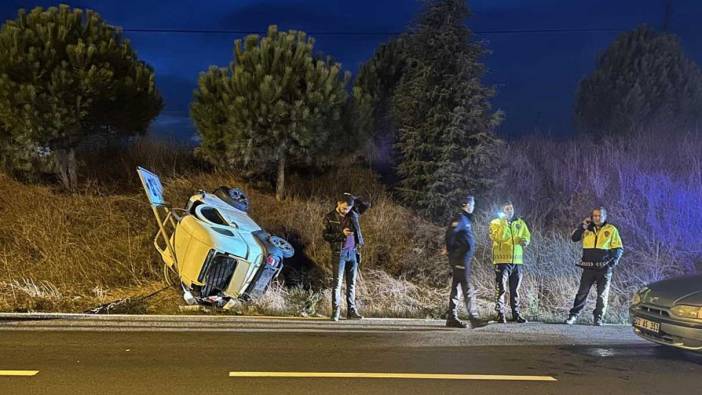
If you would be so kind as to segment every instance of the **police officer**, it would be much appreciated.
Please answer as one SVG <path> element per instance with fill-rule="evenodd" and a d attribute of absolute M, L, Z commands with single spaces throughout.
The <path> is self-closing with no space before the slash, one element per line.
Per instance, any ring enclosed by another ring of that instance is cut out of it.
<path fill-rule="evenodd" d="M 459 286 L 462 291 L 471 326 L 478 326 L 479 316 L 476 305 L 475 291 L 471 282 L 472 274 L 472 260 L 475 254 L 476 243 L 472 225 L 472 214 L 474 210 L 475 203 L 473 195 L 468 195 L 463 202 L 462 209 L 457 215 L 452 218 L 445 235 L 446 248 L 453 276 L 450 293 L 449 306 L 446 324 L 447 327 L 466 328 L 468 324 L 458 319 Z"/>
<path fill-rule="evenodd" d="M 531 236 L 527 225 L 523 219 L 519 218 L 513 221 L 514 213 L 514 206 L 509 200 L 503 203 L 499 217 L 490 222 L 489 236 L 492 242 L 492 251 L 493 261 L 496 278 L 496 300 L 497 322 L 506 324 L 505 307 L 505 295 L 507 287 L 509 286 L 512 320 L 522 324 L 528 322 L 520 313 L 520 304 L 519 289 L 523 275 L 523 248 L 529 245 Z"/>
<path fill-rule="evenodd" d="M 364 245 L 359 219 L 360 214 L 368 208 L 369 204 L 362 202 L 351 194 L 345 193 L 337 199 L 336 208 L 324 216 L 323 238 L 330 244 L 333 272 L 332 311 L 331 320 L 338 321 L 340 317 L 340 297 L 342 281 L 346 277 L 347 318 L 359 320 L 363 318 L 359 313 L 356 306 L 355 290 L 360 256 L 357 249 Z M 355 203 L 359 207 L 354 207 Z"/>
<path fill-rule="evenodd" d="M 578 264 L 583 270 L 578 291 L 575 297 L 573 306 L 565 323 L 571 325 L 575 323 L 579 314 L 585 306 L 591 286 L 596 283 L 597 296 L 596 307 L 594 311 L 594 325 L 599 326 L 603 325 L 603 320 L 607 307 L 609 290 L 613 269 L 618 264 L 623 252 L 623 245 L 617 228 L 611 224 L 607 223 L 607 210 L 600 206 L 592 211 L 591 217 L 585 219 L 573 232 L 571 237 L 573 242 L 582 241 L 583 250 L 581 262 Z"/>

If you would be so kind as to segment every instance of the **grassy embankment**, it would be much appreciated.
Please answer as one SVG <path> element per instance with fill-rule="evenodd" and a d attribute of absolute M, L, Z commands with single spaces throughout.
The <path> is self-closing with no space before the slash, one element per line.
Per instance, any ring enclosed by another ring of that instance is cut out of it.
<path fill-rule="evenodd" d="M 84 191 L 69 195 L 46 185 L 29 185 L 0 174 L 0 311 L 57 311 L 78 312 L 115 299 L 146 294 L 163 287 L 161 264 L 151 242 L 157 228 L 133 168 L 139 163 L 156 171 L 164 178 L 167 198 L 177 206 L 183 206 L 190 194 L 199 189 L 211 190 L 221 185 L 242 186 L 252 201 L 251 215 L 264 229 L 292 240 L 298 252 L 285 274 L 288 284 L 277 284 L 261 300 L 239 305 L 230 313 L 247 314 L 324 315 L 329 313 L 330 262 L 328 245 L 321 239 L 321 216 L 333 207 L 333 197 L 340 191 L 351 191 L 371 199 L 373 207 L 362 220 L 367 241 L 359 292 L 360 305 L 366 316 L 403 317 L 441 317 L 446 309 L 449 277 L 446 258 L 440 254 L 444 228 L 420 218 L 396 203 L 371 172 L 357 167 L 308 178 L 290 177 L 290 198 L 283 203 L 276 202 L 272 191 L 255 188 L 229 173 L 212 173 L 197 167 L 187 153 L 179 149 L 145 142 L 134 146 L 128 155 L 113 155 L 105 167 L 104 154 L 86 161 L 95 171 L 86 175 L 101 182 L 87 183 Z M 701 164 L 678 152 L 677 159 L 686 160 L 692 165 L 651 178 L 643 166 L 652 159 L 631 147 L 619 154 L 606 145 L 602 151 L 577 149 L 578 142 L 550 142 L 526 141 L 509 147 L 512 169 L 507 168 L 504 191 L 519 192 L 515 202 L 532 227 L 533 240 L 526 254 L 526 275 L 522 288 L 523 309 L 532 320 L 561 320 L 568 312 L 580 273 L 574 265 L 579 256 L 579 246 L 569 240 L 570 226 L 594 204 L 590 194 L 598 193 L 597 202 L 610 203 L 610 218 L 621 228 L 627 250 L 621 268 L 615 274 L 608 321 L 621 322 L 627 319 L 626 310 L 631 293 L 645 282 L 687 270 L 688 255 L 672 255 L 674 245 L 653 237 L 657 229 L 637 216 L 655 217 L 658 210 L 669 210 L 687 197 L 693 201 L 699 188 L 694 170 Z M 488 203 L 479 201 L 476 226 L 479 248 L 474 265 L 480 309 L 485 316 L 493 313 L 494 280 L 487 237 Z M 144 303 L 132 303 L 127 312 L 177 313 L 182 302 L 176 289 L 169 289 Z M 642 183 L 648 180 L 666 188 L 653 197 Z M 657 158 L 650 171 L 664 167 Z M 678 214 L 697 219 L 689 210 Z M 672 194 L 677 200 L 665 200 L 666 193 Z M 631 162 L 628 173 L 623 161 Z M 692 155 L 688 143 L 684 153 Z M 581 164 L 598 163 L 594 168 Z M 604 187 L 596 182 L 605 179 Z"/>

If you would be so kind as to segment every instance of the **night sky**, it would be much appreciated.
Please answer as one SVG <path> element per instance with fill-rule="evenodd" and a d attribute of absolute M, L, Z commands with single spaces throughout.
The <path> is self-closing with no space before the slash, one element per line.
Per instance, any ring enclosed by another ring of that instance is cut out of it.
<path fill-rule="evenodd" d="M 195 131 L 188 115 L 188 107 L 199 73 L 212 65 L 226 66 L 232 60 L 233 41 L 244 33 L 205 33 L 196 31 L 209 30 L 248 32 L 264 32 L 269 24 L 277 24 L 281 30 L 298 29 L 310 32 L 316 40 L 316 49 L 337 59 L 345 68 L 355 74 L 379 44 L 402 32 L 421 8 L 420 2 L 413 0 L 378 1 L 290 0 L 186 0 L 180 1 L 123 0 L 119 1 L 79 1 L 63 2 L 75 7 L 91 8 L 99 12 L 108 23 L 122 27 L 141 59 L 155 67 L 159 89 L 164 97 L 165 109 L 152 125 L 153 132 L 190 141 Z M 473 14 L 467 24 L 492 53 L 485 58 L 488 69 L 485 81 L 496 86 L 498 94 L 493 101 L 494 107 L 505 111 L 506 119 L 498 131 L 505 136 L 523 135 L 536 131 L 565 136 L 572 133 L 572 105 L 578 81 L 593 69 L 596 58 L 619 33 L 645 23 L 659 29 L 663 26 L 666 0 L 473 0 L 468 2 Z M 687 55 L 702 65 L 702 0 L 673 0 L 669 31 L 678 34 Z M 0 19 L 14 19 L 18 8 L 57 5 L 55 1 L 4 1 L 0 5 Z M 163 32 L 138 30 L 168 30 Z"/>

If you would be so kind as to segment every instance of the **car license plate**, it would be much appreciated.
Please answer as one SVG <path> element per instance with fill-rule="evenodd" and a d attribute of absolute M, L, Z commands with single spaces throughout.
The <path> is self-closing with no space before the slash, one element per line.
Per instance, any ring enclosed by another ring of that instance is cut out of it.
<path fill-rule="evenodd" d="M 660 331 L 660 323 L 655 322 L 638 317 L 635 317 L 633 323 L 634 326 L 645 330 L 657 333 Z"/>

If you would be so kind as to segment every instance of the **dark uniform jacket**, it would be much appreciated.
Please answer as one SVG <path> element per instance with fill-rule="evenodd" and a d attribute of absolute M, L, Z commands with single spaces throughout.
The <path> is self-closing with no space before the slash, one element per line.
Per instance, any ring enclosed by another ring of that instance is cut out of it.
<path fill-rule="evenodd" d="M 345 217 L 340 215 L 335 209 L 325 215 L 324 222 L 323 239 L 330 243 L 330 245 L 332 252 L 336 253 L 340 252 L 346 239 L 343 230 L 346 227 L 350 229 L 354 232 L 355 247 L 363 246 L 364 242 L 359 220 L 359 215 L 355 210 L 351 210 Z"/>
<path fill-rule="evenodd" d="M 462 265 L 469 264 L 474 256 L 476 249 L 476 241 L 472 227 L 472 215 L 462 211 L 452 218 L 445 235 L 446 248 L 448 253 L 450 265 Z"/>

